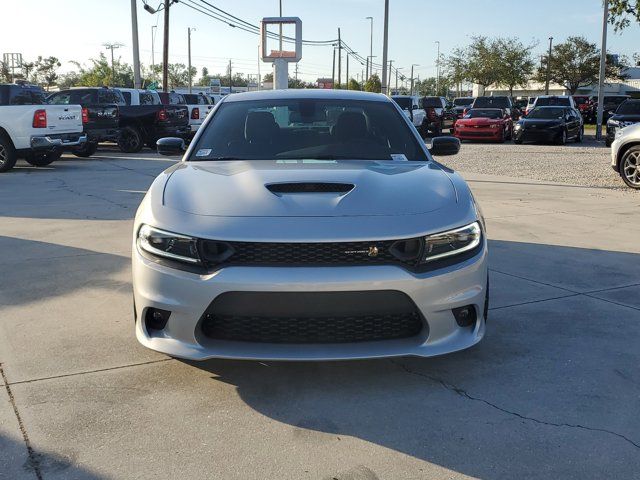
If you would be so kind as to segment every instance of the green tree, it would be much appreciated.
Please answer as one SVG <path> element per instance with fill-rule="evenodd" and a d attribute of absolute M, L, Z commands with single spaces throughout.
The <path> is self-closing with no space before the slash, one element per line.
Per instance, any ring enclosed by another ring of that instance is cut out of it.
<path fill-rule="evenodd" d="M 616 32 L 620 31 L 630 26 L 631 22 L 635 22 L 640 23 L 640 0 L 609 0 L 609 21 L 614 27 Z"/>
<path fill-rule="evenodd" d="M 211 77 L 210 75 L 207 67 L 203 67 L 201 72 L 201 76 L 197 83 L 197 85 L 202 86 L 209 86 L 210 84 Z"/>
<path fill-rule="evenodd" d="M 356 90 L 358 91 L 362 89 L 362 88 L 361 84 L 356 80 L 357 79 L 351 78 L 348 83 L 348 89 L 351 90 Z"/>
<path fill-rule="evenodd" d="M 34 75 L 35 62 L 24 62 L 24 60 L 21 67 L 22 73 L 21 71 L 22 76 L 26 81 L 30 81 L 36 83 L 37 83 L 37 80 L 36 75 Z"/>
<path fill-rule="evenodd" d="M 11 73 L 9 68 L 8 65 L 1 61 L 0 62 L 0 81 L 5 82 L 10 82 L 11 80 Z"/>
<path fill-rule="evenodd" d="M 498 75 L 497 83 L 507 87 L 511 96 L 513 96 L 513 89 L 518 86 L 526 86 L 534 70 L 535 64 L 533 60 L 531 51 L 535 46 L 534 44 L 527 46 L 523 44 L 516 38 L 498 38 L 495 42 L 495 48 L 499 50 L 498 60 L 497 64 L 498 68 Z"/>
<path fill-rule="evenodd" d="M 273 82 L 273 74 L 271 71 L 263 76 L 263 82 L 267 82 L 269 83 Z"/>
<path fill-rule="evenodd" d="M 382 85 L 379 76 L 376 74 L 372 74 L 369 78 L 365 83 L 364 87 L 364 91 L 378 93 L 380 93 Z"/>
<path fill-rule="evenodd" d="M 445 76 L 449 79 L 450 83 L 455 86 L 458 96 L 459 96 L 462 89 L 462 83 L 468 80 L 468 64 L 469 62 L 466 50 L 458 47 L 459 48 L 454 49 L 450 55 L 444 59 L 443 64 Z"/>
<path fill-rule="evenodd" d="M 112 79 L 111 65 L 102 51 L 97 58 L 90 59 L 90 66 L 85 66 L 75 61 L 70 62 L 77 67 L 78 71 L 77 77 L 74 79 L 75 85 L 88 86 L 105 86 L 107 85 L 125 87 L 133 87 L 133 71 L 130 65 L 123 63 L 119 60 L 114 63 L 114 68 L 115 74 Z M 65 77 L 65 81 L 69 80 Z"/>
<path fill-rule="evenodd" d="M 480 85 L 485 88 L 495 83 L 499 80 L 500 73 L 500 55 L 499 46 L 496 40 L 492 40 L 482 36 L 474 36 L 471 43 L 467 48 L 466 58 L 468 59 L 467 66 L 467 79 L 472 82 Z"/>
<path fill-rule="evenodd" d="M 599 76 L 599 70 L 600 52 L 595 43 L 590 43 L 586 38 L 573 36 L 568 38 L 565 42 L 554 46 L 552 52 L 549 75 L 550 81 L 564 86 L 572 95 L 580 88 L 597 84 Z M 607 79 L 624 79 L 628 77 L 622 72 L 623 66 L 614 64 L 608 60 L 605 73 Z M 536 79 L 541 82 L 546 82 L 548 55 L 543 57 L 541 66 L 536 75 Z"/>
<path fill-rule="evenodd" d="M 39 55 L 34 65 L 38 81 L 45 86 L 47 92 L 53 84 L 54 85 L 58 79 L 57 69 L 62 65 L 58 59 L 58 58 L 52 56 L 44 58 Z"/>

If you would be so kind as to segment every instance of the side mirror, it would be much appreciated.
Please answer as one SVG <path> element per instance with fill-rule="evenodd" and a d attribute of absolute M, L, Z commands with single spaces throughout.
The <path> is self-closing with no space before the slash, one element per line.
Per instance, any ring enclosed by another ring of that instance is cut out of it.
<path fill-rule="evenodd" d="M 186 149 L 185 143 L 183 139 L 175 137 L 166 137 L 158 140 L 156 144 L 158 154 L 168 156 L 181 155 Z"/>
<path fill-rule="evenodd" d="M 436 137 L 432 139 L 431 149 L 429 148 L 430 153 L 435 156 L 440 156 L 455 155 L 459 152 L 461 144 L 459 139 L 454 137 Z"/>

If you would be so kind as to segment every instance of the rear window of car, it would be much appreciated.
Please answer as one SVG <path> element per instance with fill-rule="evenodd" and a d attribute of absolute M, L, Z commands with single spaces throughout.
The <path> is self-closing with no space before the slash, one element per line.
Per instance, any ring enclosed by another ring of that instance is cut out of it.
<path fill-rule="evenodd" d="M 87 105 L 95 103 L 94 90 L 68 90 L 66 91 L 62 91 L 52 95 L 48 99 L 48 103 L 56 105 Z"/>
<path fill-rule="evenodd" d="M 539 97 L 536 103 L 536 106 L 567 106 L 565 107 L 572 106 L 570 102 L 569 97 Z"/>
<path fill-rule="evenodd" d="M 281 99 L 250 101 L 232 101 L 221 104 L 201 135 L 189 160 L 195 161 L 236 159 L 245 160 L 273 160 L 285 162 L 302 161 L 307 162 L 349 160 L 408 160 L 425 161 L 429 159 L 423 148 L 401 114 L 389 102 L 339 99 L 306 99 Z"/>
<path fill-rule="evenodd" d="M 631 100 L 627 100 L 621 104 L 616 111 L 616 114 L 633 115 L 640 115 L 640 100 L 631 101 Z"/>
<path fill-rule="evenodd" d="M 422 100 L 423 107 L 426 108 L 442 108 L 443 106 L 442 101 L 440 97 L 424 97 Z"/>
<path fill-rule="evenodd" d="M 118 105 L 123 105 L 127 104 L 123 95 L 120 91 L 103 89 L 105 90 L 98 90 L 98 103 L 114 103 Z"/>
<path fill-rule="evenodd" d="M 407 110 L 411 108 L 412 104 L 412 99 L 408 97 L 392 97 L 392 100 L 400 106 L 400 108 L 405 109 Z"/>
<path fill-rule="evenodd" d="M 603 104 L 614 105 L 618 105 L 628 99 L 628 97 L 620 96 L 606 96 L 605 95 Z"/>
<path fill-rule="evenodd" d="M 132 99 L 131 92 L 125 91 L 121 91 L 122 95 L 124 98 L 127 105 L 131 105 L 132 103 Z"/>
<path fill-rule="evenodd" d="M 140 105 L 149 105 L 160 104 L 159 98 L 149 92 L 140 92 L 139 95 L 139 99 Z"/>
<path fill-rule="evenodd" d="M 453 102 L 454 106 L 467 106 L 472 104 L 474 100 L 474 98 L 455 98 Z"/>
<path fill-rule="evenodd" d="M 9 98 L 7 103 L 10 105 L 40 105 L 45 103 L 44 96 L 43 92 L 37 89 L 19 88 L 9 89 Z"/>
<path fill-rule="evenodd" d="M 473 108 L 511 108 L 511 104 L 507 97 L 479 97 L 474 101 Z"/>

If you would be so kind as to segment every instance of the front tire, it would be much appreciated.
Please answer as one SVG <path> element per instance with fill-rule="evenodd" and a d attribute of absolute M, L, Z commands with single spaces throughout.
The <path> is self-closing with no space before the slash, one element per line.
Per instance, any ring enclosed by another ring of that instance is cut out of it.
<path fill-rule="evenodd" d="M 566 145 L 567 139 L 567 132 L 564 128 L 558 138 L 557 143 L 559 145 Z"/>
<path fill-rule="evenodd" d="M 635 189 L 640 189 L 640 146 L 636 145 L 631 147 L 626 151 L 621 160 L 619 166 L 619 172 L 625 184 L 629 187 Z"/>
<path fill-rule="evenodd" d="M 72 152 L 75 156 L 83 158 L 87 158 L 91 156 L 97 152 L 98 146 L 97 142 L 86 142 L 83 146 L 75 148 Z"/>
<path fill-rule="evenodd" d="M 62 154 L 62 150 L 55 150 L 50 152 L 42 153 L 29 153 L 25 156 L 25 160 L 31 165 L 37 167 L 41 167 L 46 166 L 52 163 L 60 158 Z"/>
<path fill-rule="evenodd" d="M 577 135 L 576 134 L 575 142 L 578 143 L 582 143 L 582 142 L 584 138 L 584 127 L 581 127 Z"/>
<path fill-rule="evenodd" d="M 17 157 L 15 149 L 11 140 L 4 135 L 0 134 L 0 172 L 5 172 L 13 168 L 17 160 Z"/>
<path fill-rule="evenodd" d="M 131 126 L 127 126 L 122 129 L 121 134 L 118 140 L 118 146 L 122 152 L 127 153 L 137 153 L 141 151 L 144 147 L 144 143 L 140 131 L 135 127 Z"/>

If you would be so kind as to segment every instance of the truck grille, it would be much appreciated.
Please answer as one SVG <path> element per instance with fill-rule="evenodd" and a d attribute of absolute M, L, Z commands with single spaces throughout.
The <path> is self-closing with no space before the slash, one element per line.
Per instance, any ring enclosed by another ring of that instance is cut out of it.
<path fill-rule="evenodd" d="M 416 306 L 404 293 L 396 291 L 366 291 L 354 292 L 226 292 L 215 299 L 201 318 L 201 331 L 207 338 L 218 340 L 264 343 L 315 344 L 340 343 L 351 343 L 409 338 L 420 334 L 425 325 Z"/>

